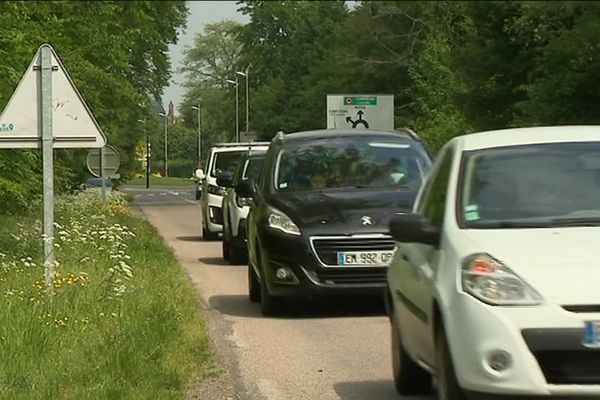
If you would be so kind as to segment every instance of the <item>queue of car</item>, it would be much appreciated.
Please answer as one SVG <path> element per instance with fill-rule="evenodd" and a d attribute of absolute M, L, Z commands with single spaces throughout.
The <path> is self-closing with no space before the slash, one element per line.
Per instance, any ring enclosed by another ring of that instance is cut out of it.
<path fill-rule="evenodd" d="M 285 310 L 285 298 L 340 294 L 384 294 L 391 330 L 393 379 L 398 393 L 408 395 L 431 393 L 435 377 L 439 399 L 450 400 L 502 398 L 600 398 L 600 258 L 593 250 L 600 228 L 600 127 L 567 126 L 513 129 L 459 136 L 445 144 L 432 165 L 427 145 L 410 129 L 395 132 L 326 130 L 277 135 L 271 142 L 253 152 L 246 149 L 234 173 L 212 172 L 220 192 L 228 191 L 219 208 L 225 211 L 223 255 L 233 263 L 247 262 L 249 301 L 259 302 L 265 316 Z M 220 222 L 213 215 L 206 211 L 211 224 Z M 254 157 L 257 161 L 258 169 L 250 166 Z"/>

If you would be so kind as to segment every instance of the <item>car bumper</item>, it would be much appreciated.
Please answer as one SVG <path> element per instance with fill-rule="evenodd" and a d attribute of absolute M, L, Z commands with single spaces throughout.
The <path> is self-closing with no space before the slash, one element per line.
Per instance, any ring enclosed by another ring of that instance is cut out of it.
<path fill-rule="evenodd" d="M 262 248 L 267 254 L 268 264 L 266 268 L 266 283 L 271 295 L 285 297 L 335 295 L 383 294 L 386 286 L 386 276 L 387 266 L 352 267 L 324 266 L 321 259 L 308 238 L 289 235 L 268 229 L 263 236 Z M 281 269 L 285 269 L 293 275 L 293 279 L 279 279 L 276 272 Z"/>
<path fill-rule="evenodd" d="M 509 307 L 499 307 L 487 305 L 466 294 L 458 294 L 450 306 L 449 316 L 444 322 L 456 373 L 460 385 L 476 399 L 494 398 L 535 398 L 535 396 L 564 398 L 591 397 L 600 398 L 600 350 L 587 348 L 583 344 L 585 321 L 600 320 L 600 313 L 585 314 L 570 312 L 557 305 Z M 489 360 L 499 352 L 510 355 L 509 367 L 501 371 L 494 369 Z"/>

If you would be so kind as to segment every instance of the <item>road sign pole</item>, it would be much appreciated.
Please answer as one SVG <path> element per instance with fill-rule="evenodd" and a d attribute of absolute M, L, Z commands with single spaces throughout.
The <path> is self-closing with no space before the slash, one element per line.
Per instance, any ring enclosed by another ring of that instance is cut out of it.
<path fill-rule="evenodd" d="M 146 189 L 149 189 L 150 183 L 150 175 L 151 171 L 150 162 L 150 143 L 149 138 L 147 132 L 146 133 Z"/>
<path fill-rule="evenodd" d="M 107 201 L 106 187 L 105 176 L 105 153 L 103 148 L 100 148 L 99 153 L 100 174 L 101 182 L 102 201 L 105 202 Z"/>
<path fill-rule="evenodd" d="M 41 111 L 42 147 L 43 167 L 43 222 L 45 283 L 47 294 L 53 295 L 54 268 L 55 261 L 54 250 L 54 201 L 53 178 L 53 115 L 52 92 L 52 73 L 55 69 L 52 63 L 51 49 L 44 45 L 41 49 L 40 63 L 41 85 L 40 107 Z"/>

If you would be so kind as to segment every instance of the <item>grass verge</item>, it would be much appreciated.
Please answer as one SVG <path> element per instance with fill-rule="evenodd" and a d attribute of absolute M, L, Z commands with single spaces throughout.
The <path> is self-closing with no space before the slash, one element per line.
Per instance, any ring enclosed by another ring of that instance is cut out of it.
<path fill-rule="evenodd" d="M 53 296 L 47 295 L 43 276 L 40 221 L 34 218 L 0 218 L 0 308 L 0 398 L 25 399 L 184 399 L 190 385 L 208 377 L 214 369 L 210 355 L 208 339 L 198 308 L 195 293 L 173 255 L 150 223 L 131 215 L 122 196 L 114 192 L 108 204 L 102 204 L 98 193 L 90 191 L 58 200 L 56 207 L 55 247 L 57 263 L 56 274 L 52 283 Z"/>

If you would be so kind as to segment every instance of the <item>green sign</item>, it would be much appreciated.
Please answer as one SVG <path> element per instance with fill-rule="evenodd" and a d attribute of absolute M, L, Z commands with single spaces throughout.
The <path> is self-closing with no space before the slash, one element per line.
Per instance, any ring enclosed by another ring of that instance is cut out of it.
<path fill-rule="evenodd" d="M 369 106 L 376 106 L 377 104 L 377 97 L 375 96 L 344 96 L 343 101 L 344 101 L 344 105 Z"/>

